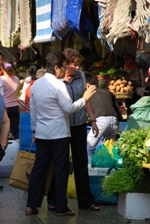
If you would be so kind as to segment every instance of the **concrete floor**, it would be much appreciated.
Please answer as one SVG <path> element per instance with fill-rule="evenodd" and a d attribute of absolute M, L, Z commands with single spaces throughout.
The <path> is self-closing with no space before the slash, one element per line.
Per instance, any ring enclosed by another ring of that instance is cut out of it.
<path fill-rule="evenodd" d="M 51 211 L 51 212 L 47 210 L 46 197 L 44 198 L 42 206 L 39 210 L 39 215 L 26 216 L 25 214 L 27 197 L 27 192 L 14 188 L 10 187 L 8 183 L 8 178 L 0 178 L 0 185 L 3 185 L 4 187 L 0 192 L 0 224 L 30 224 L 34 223 L 39 224 L 123 224 L 127 223 L 138 224 L 150 224 L 150 220 L 148 221 L 141 221 L 127 220 L 120 216 L 117 212 L 117 205 L 101 205 L 101 211 L 95 212 L 88 210 L 84 210 L 78 209 L 76 199 L 68 199 L 69 208 L 75 211 L 76 215 L 71 217 L 56 217 L 55 211 Z"/>

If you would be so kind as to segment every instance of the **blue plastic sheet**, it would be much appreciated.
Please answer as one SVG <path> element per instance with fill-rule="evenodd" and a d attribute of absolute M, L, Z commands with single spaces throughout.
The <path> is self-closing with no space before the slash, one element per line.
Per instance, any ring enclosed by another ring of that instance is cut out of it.
<path fill-rule="evenodd" d="M 83 1 L 84 0 L 53 0 L 52 3 L 52 27 L 55 34 L 61 40 L 69 37 L 72 32 L 73 31 L 78 34 L 81 38 L 85 38 L 85 40 L 88 36 L 88 32 L 93 32 L 94 30 L 92 23 L 90 19 L 90 14 L 89 16 L 88 11 L 86 8 L 82 9 Z"/>

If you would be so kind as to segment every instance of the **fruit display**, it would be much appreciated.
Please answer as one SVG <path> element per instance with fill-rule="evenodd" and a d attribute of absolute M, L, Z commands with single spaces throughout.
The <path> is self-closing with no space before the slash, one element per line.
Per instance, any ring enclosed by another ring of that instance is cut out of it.
<path fill-rule="evenodd" d="M 134 87 L 133 86 L 131 81 L 127 81 L 126 79 L 119 79 L 115 80 L 110 80 L 107 87 L 110 92 L 115 93 L 128 93 L 132 92 Z"/>

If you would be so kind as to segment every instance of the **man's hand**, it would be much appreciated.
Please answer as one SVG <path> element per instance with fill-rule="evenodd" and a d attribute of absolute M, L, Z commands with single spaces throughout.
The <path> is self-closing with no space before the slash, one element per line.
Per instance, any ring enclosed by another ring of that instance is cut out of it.
<path fill-rule="evenodd" d="M 99 133 L 99 130 L 97 126 L 96 122 L 92 122 L 92 130 L 95 137 L 97 137 Z"/>

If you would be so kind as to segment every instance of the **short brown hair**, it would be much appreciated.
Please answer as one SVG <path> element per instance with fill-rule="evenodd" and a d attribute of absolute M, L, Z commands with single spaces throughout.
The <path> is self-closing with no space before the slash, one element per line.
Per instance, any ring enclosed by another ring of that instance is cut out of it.
<path fill-rule="evenodd" d="M 75 60 L 80 59 L 81 59 L 81 57 L 79 53 L 75 50 L 71 48 L 66 48 L 62 53 L 64 54 L 66 58 L 66 62 L 67 64 L 72 63 L 76 62 L 75 61 Z"/>

